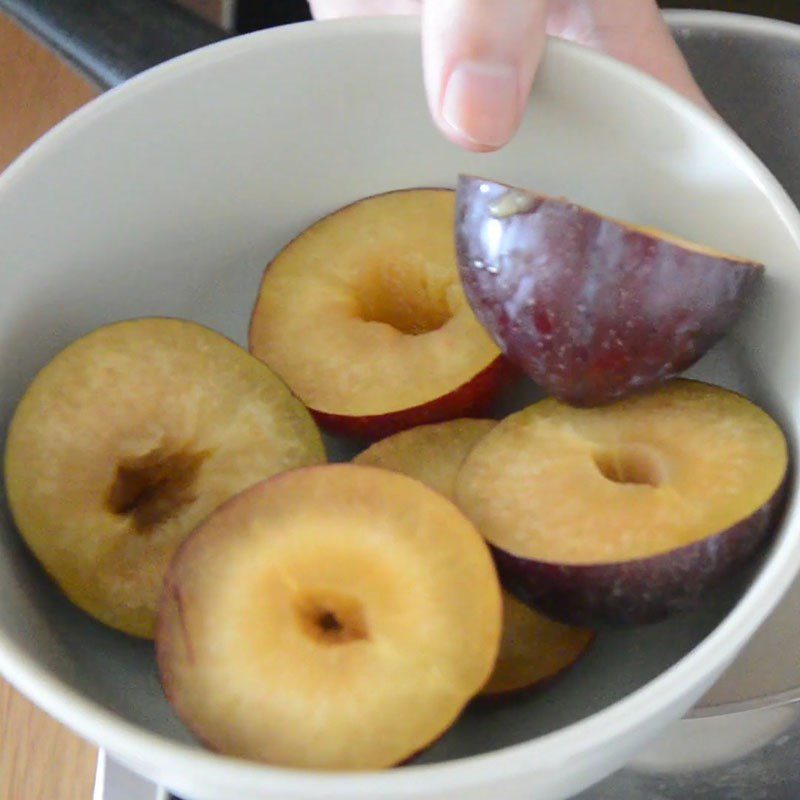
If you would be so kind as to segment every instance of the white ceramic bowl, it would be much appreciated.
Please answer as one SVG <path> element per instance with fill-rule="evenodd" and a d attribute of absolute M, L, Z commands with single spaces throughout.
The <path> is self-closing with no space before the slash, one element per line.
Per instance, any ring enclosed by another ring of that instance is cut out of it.
<path fill-rule="evenodd" d="M 369 20 L 293 27 L 236 39 L 166 64 L 100 98 L 45 137 L 0 178 L 0 410 L 5 421 L 36 370 L 71 340 L 100 324 L 125 317 L 159 314 L 192 317 L 242 341 L 263 266 L 281 245 L 313 219 L 356 198 L 396 187 L 453 184 L 458 171 L 473 172 L 568 196 L 607 213 L 657 227 L 768 263 L 768 283 L 733 336 L 693 372 L 745 392 L 778 415 L 794 442 L 800 417 L 800 220 L 775 180 L 730 132 L 653 81 L 596 54 L 561 43 L 551 43 L 520 136 L 499 154 L 472 156 L 442 141 L 429 121 L 422 92 L 416 26 L 409 20 Z M 5 514 L 0 537 L 0 670 L 42 707 L 137 770 L 192 800 L 336 800 L 426 798 L 469 800 L 553 800 L 569 796 L 614 770 L 688 709 L 728 665 L 781 597 L 800 567 L 800 531 L 793 496 L 784 524 L 757 571 L 711 596 L 703 609 L 648 628 L 603 634 L 590 654 L 554 690 L 493 710 L 473 711 L 416 765 L 379 774 L 329 775 L 275 769 L 209 754 L 189 738 L 161 696 L 150 646 L 102 629 L 64 601 L 30 560 Z"/>

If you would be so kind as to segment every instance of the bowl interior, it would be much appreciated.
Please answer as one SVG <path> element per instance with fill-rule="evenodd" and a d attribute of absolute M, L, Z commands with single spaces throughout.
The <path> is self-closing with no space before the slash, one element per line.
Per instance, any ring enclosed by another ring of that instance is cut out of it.
<path fill-rule="evenodd" d="M 433 129 L 424 103 L 414 28 L 399 24 L 308 28 L 301 33 L 252 36 L 147 76 L 105 97 L 43 141 L 0 180 L 0 415 L 4 427 L 29 380 L 62 346 L 102 323 L 144 315 L 188 316 L 243 342 L 263 266 L 282 245 L 317 217 L 360 197 L 405 186 L 452 186 L 459 171 L 470 172 L 566 196 L 615 216 L 656 227 L 769 264 L 769 280 L 734 335 L 710 354 L 691 373 L 743 392 L 771 409 L 794 438 L 798 389 L 800 258 L 791 222 L 777 211 L 760 171 L 728 138 L 655 92 L 638 90 L 625 71 L 595 62 L 566 45 L 551 46 L 520 135 L 498 155 L 471 155 L 445 143 Z M 69 687 L 129 721 L 174 740 L 192 742 L 161 695 L 150 645 L 106 630 L 69 606 L 27 555 L 5 510 L 0 521 L 0 633 L 10 644 L 32 657 Z M 679 661 L 714 628 L 743 593 L 751 576 L 745 574 L 713 594 L 702 609 L 647 628 L 603 632 L 589 655 L 554 689 L 499 707 L 470 712 L 423 760 L 437 761 L 491 750 L 561 728 L 619 700 Z M 340 443 L 328 442 L 340 458 L 349 451 Z M 507 408 L 523 401 L 517 395 L 503 400 Z"/>

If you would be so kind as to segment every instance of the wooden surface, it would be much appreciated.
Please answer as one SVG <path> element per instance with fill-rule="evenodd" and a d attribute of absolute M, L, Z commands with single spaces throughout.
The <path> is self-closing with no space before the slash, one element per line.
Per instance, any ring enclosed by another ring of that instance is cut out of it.
<path fill-rule="evenodd" d="M 0 800 L 91 800 L 96 756 L 94 749 L 30 704 L 0 679 Z M 0 14 L 0 171 L 28 145 L 69 113 L 96 95 L 96 90 Z"/>
<path fill-rule="evenodd" d="M 70 112 L 94 96 L 97 92 L 74 72 L 0 14 L 0 169 L 4 168 L 16 155 Z"/>

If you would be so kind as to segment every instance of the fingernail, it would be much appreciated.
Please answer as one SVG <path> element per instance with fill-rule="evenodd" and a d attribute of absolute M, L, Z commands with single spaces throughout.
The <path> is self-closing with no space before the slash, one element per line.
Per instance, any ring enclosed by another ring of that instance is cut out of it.
<path fill-rule="evenodd" d="M 441 113 L 446 123 L 458 133 L 475 144 L 490 147 L 498 147 L 509 141 L 516 128 L 518 116 L 518 73 L 512 66 L 502 63 L 487 63 L 476 61 L 464 61 L 457 65 L 451 74 L 443 94 Z"/>

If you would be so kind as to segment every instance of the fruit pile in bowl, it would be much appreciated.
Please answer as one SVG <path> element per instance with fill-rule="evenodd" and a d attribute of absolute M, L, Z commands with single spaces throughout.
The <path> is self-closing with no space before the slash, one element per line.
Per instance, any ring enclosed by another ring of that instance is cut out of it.
<path fill-rule="evenodd" d="M 10 422 L 5 457 L 6 493 L 19 534 L 68 599 L 97 620 L 132 637 L 154 638 L 159 676 L 166 696 L 187 727 L 213 750 L 278 766 L 331 770 L 377 769 L 405 763 L 444 735 L 469 706 L 489 715 L 534 691 L 544 694 L 610 627 L 645 625 L 705 603 L 710 591 L 749 560 L 772 530 L 781 510 L 789 459 L 785 436 L 770 415 L 741 395 L 709 383 L 677 377 L 725 335 L 755 291 L 764 267 L 658 231 L 629 225 L 567 201 L 472 177 L 462 177 L 457 190 L 420 189 L 391 192 L 358 201 L 316 222 L 289 243 L 267 267 L 253 310 L 248 351 L 193 321 L 154 317 L 116 322 L 80 338 L 55 357 L 30 384 Z M 318 426 L 336 437 L 326 453 Z"/>
<path fill-rule="evenodd" d="M 779 420 L 795 464 L 800 414 L 800 218 L 777 182 L 729 130 L 653 82 L 589 50 L 550 41 L 516 140 L 494 154 L 471 154 L 445 143 L 431 124 L 421 88 L 419 37 L 412 20 L 395 18 L 290 27 L 232 40 L 164 65 L 106 95 L 52 132 L 0 177 L 0 402 L 8 450 L 0 517 L 0 673 L 42 708 L 130 768 L 188 800 L 487 800 L 563 800 L 618 768 L 701 698 L 779 601 L 800 569 L 796 473 L 789 471 L 786 511 L 755 545 L 774 457 L 740 495 L 735 521 L 722 498 L 755 428 L 769 449 L 775 429 L 735 391 Z M 720 289 L 715 298 L 738 323 L 693 367 L 686 366 L 728 322 L 698 316 L 693 297 L 714 297 L 712 285 L 695 284 L 670 338 L 649 337 L 638 310 L 655 315 L 691 279 L 689 251 L 672 279 L 650 259 L 630 303 L 612 281 L 617 266 L 577 281 L 580 255 L 614 238 L 648 253 L 678 244 L 705 260 L 717 287 L 751 274 L 750 260 L 768 265 L 763 285 Z M 507 292 L 523 253 L 505 234 L 529 222 L 545 233 L 533 199 L 496 182 L 535 188 L 547 213 L 582 221 L 572 239 L 548 234 L 576 257 L 559 295 L 532 257 L 519 294 Z M 452 187 L 459 173 L 496 179 L 468 180 L 492 209 L 450 195 L 444 224 L 432 224 L 438 192 L 411 202 L 440 234 L 416 238 L 398 206 L 409 187 Z M 436 428 L 456 447 L 467 419 L 497 423 L 465 448 L 453 480 L 434 484 L 449 460 L 404 453 L 401 436 L 423 437 L 411 450 L 441 449 Z M 634 371 L 610 336 L 615 295 L 637 334 L 620 336 L 626 352 L 651 353 Z M 351 471 L 381 475 L 368 509 L 346 501 L 366 481 Z M 303 758 L 343 765 L 403 763 L 399 769 L 291 768 Z M 351 462 L 374 443 L 398 450 L 380 466 Z M 348 735 L 374 724 L 387 749 L 370 750 Z M 534 278 L 559 314 L 524 316 L 526 301 L 539 308 Z M 740 421 L 695 435 L 699 411 Z M 683 510 L 685 526 L 661 527 L 657 542 L 643 526 Z M 659 497 L 657 512 L 610 500 L 620 495 Z M 548 503 L 536 520 L 514 474 Z M 297 506 L 280 518 L 267 482 Z M 334 684 L 310 653 L 341 664 Z M 656 382 L 619 396 L 610 390 L 638 378 Z M 559 373 L 559 347 L 572 341 L 570 369 Z M 499 308 L 515 310 L 515 328 L 492 321 Z M 272 619 L 266 596 L 282 600 L 286 613 Z M 477 216 L 466 242 L 460 207 Z M 283 687 L 250 702 L 254 684 Z M 304 750 L 315 723 L 329 733 Z M 681 415 L 661 413 L 670 390 Z M 672 375 L 721 388 L 667 383 Z M 335 570 L 350 590 L 329 591 Z M 275 313 L 291 336 L 270 328 Z M 281 730 L 264 745 L 266 725 Z"/>

